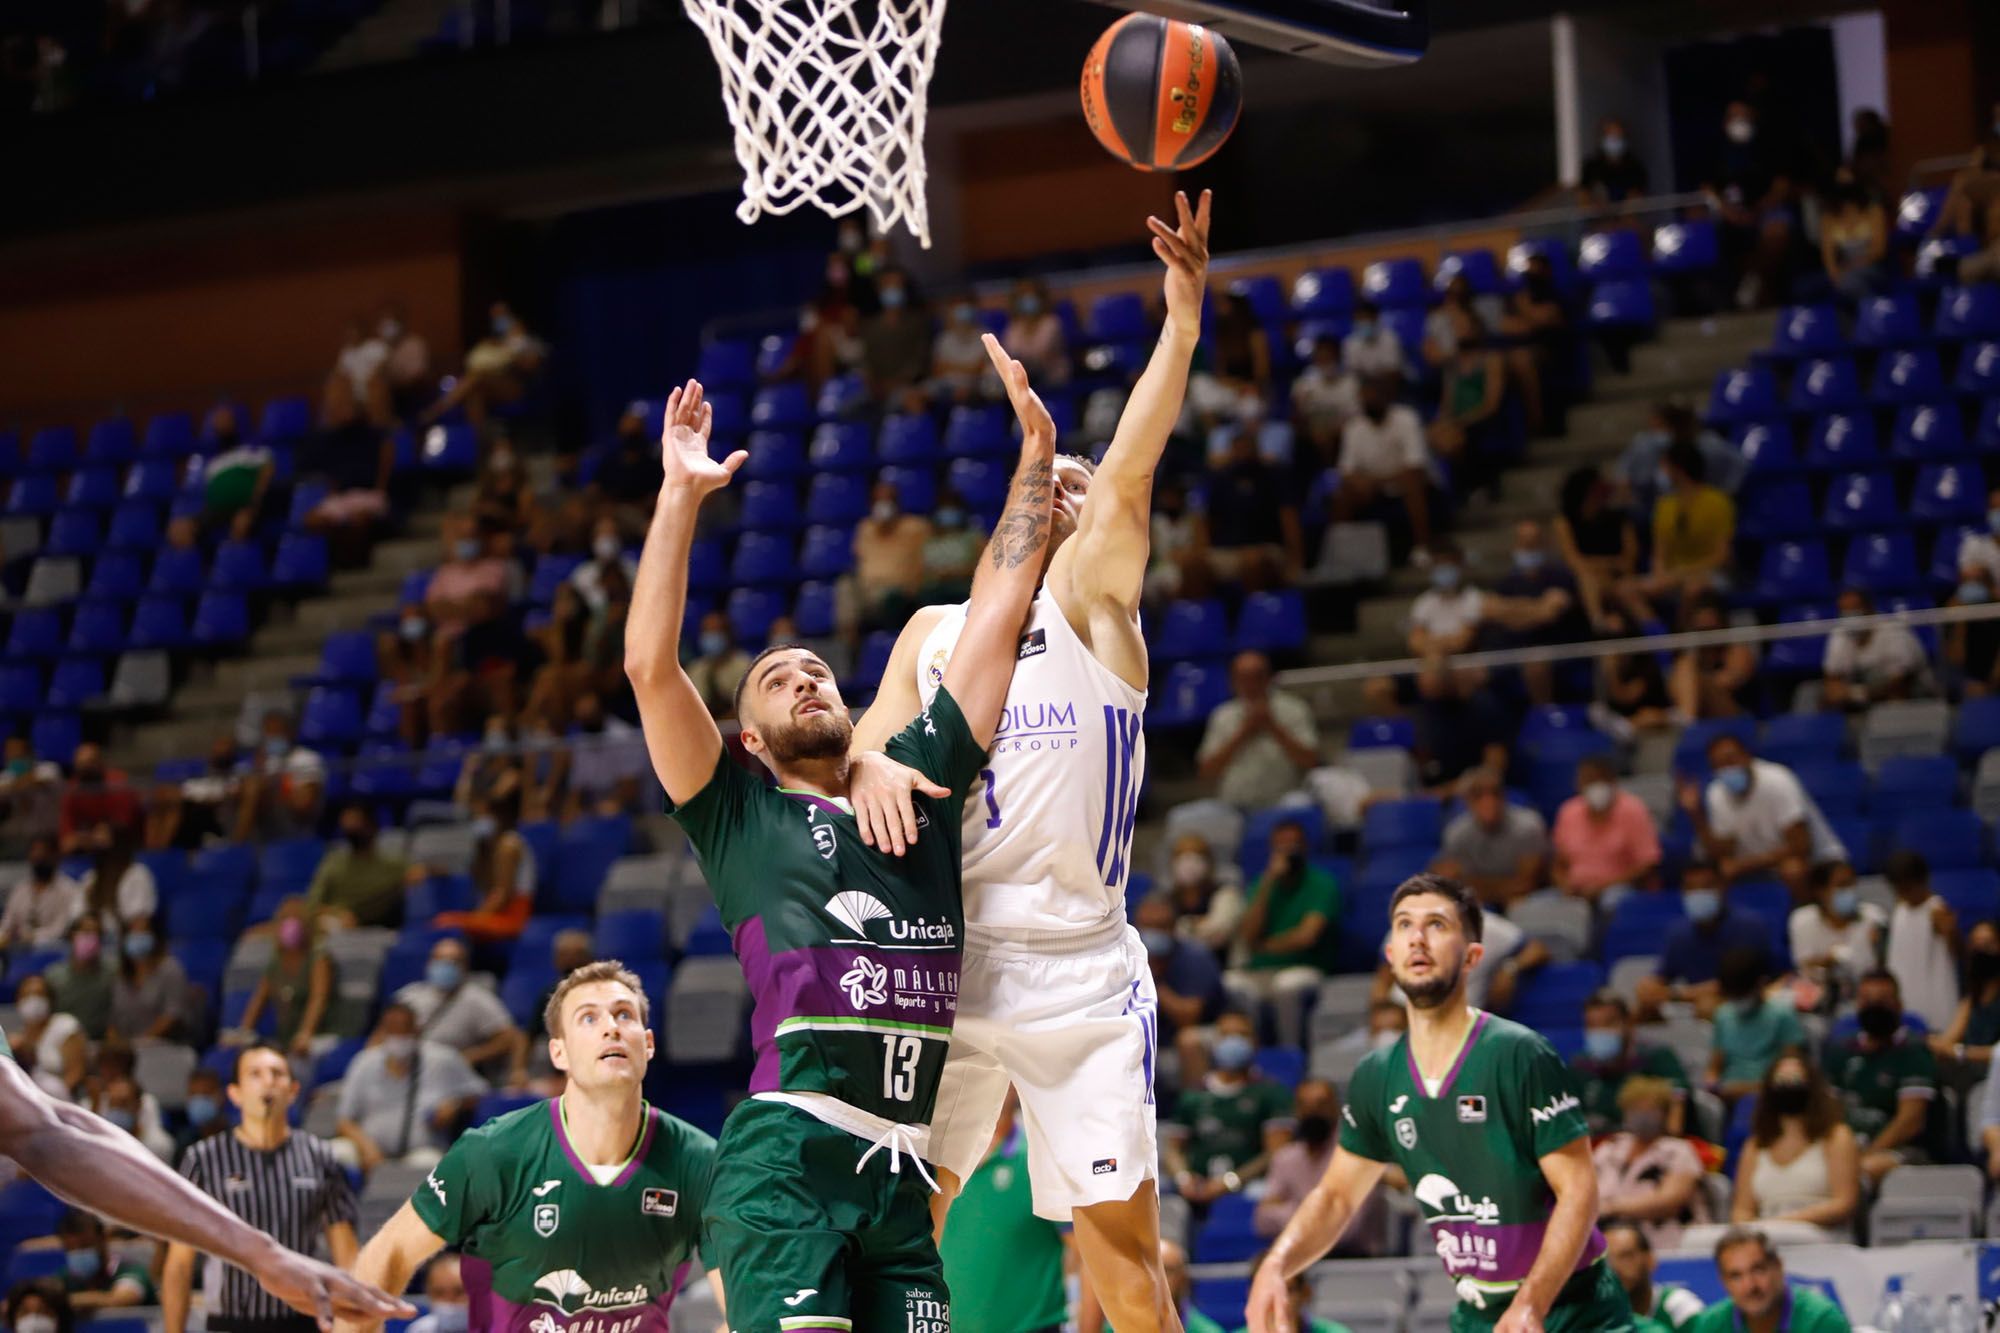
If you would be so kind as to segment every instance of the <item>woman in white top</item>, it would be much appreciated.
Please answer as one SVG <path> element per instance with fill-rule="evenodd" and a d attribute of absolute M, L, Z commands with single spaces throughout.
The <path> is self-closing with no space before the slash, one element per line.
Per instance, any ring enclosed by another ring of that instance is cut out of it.
<path fill-rule="evenodd" d="M 1814 866 L 1808 878 L 1816 900 L 1794 909 L 1788 920 L 1789 949 L 1799 971 L 1844 997 L 1850 996 L 1859 977 L 1879 966 L 1888 917 L 1876 904 L 1860 902 L 1858 888 L 1851 883 L 1836 885 L 1833 862 Z"/>
<path fill-rule="evenodd" d="M 1186 833 L 1174 842 L 1171 866 L 1173 900 L 1178 916 L 1176 927 L 1178 934 L 1204 944 L 1222 959 L 1236 940 L 1241 919 L 1248 905 L 1235 866 L 1216 866 L 1209 843 L 1198 833 Z"/>
<path fill-rule="evenodd" d="M 1732 1222 L 1787 1221 L 1820 1227 L 1834 1240 L 1849 1237 L 1860 1198 L 1858 1144 L 1844 1120 L 1841 1103 L 1832 1093 L 1819 1069 L 1795 1050 L 1772 1062 L 1758 1093 L 1751 1137 L 1746 1141 L 1738 1167 Z"/>
<path fill-rule="evenodd" d="M 100 822 L 92 832 L 90 845 L 94 863 L 79 881 L 84 896 L 86 914 L 95 919 L 108 936 L 120 937 L 135 923 L 157 915 L 157 884 L 150 869 L 136 859 L 136 839 L 132 830 Z"/>

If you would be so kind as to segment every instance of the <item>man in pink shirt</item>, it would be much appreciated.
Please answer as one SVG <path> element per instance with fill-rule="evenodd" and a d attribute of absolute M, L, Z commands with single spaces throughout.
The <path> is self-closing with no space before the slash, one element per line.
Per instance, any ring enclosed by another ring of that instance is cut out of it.
<path fill-rule="evenodd" d="M 1567 893 L 1609 907 L 1628 889 L 1644 886 L 1654 874 L 1662 857 L 1655 823 L 1642 800 L 1619 787 L 1613 765 L 1607 757 L 1591 757 L 1580 762 L 1577 775 L 1578 794 L 1563 803 L 1558 812 L 1553 833 L 1553 883 Z"/>
<path fill-rule="evenodd" d="M 492 619 L 505 609 L 508 595 L 507 562 L 490 555 L 471 517 L 457 514 L 445 520 L 443 530 L 446 558 L 435 570 L 425 592 L 425 604 L 441 644 L 449 643 L 476 625 Z"/>

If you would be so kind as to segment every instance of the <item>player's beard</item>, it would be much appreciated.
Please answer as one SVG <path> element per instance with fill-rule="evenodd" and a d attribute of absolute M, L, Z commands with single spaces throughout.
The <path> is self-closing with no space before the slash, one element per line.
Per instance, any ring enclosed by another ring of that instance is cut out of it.
<path fill-rule="evenodd" d="M 791 720 L 779 727 L 763 729 L 762 736 L 766 749 L 776 764 L 790 765 L 805 761 L 818 761 L 836 759 L 848 753 L 852 738 L 853 727 L 851 719 L 845 710 L 830 710 Z"/>
<path fill-rule="evenodd" d="M 1424 1010 L 1434 1009 L 1446 1003 L 1458 990 L 1464 974 L 1464 965 L 1462 961 L 1447 973 L 1441 965 L 1434 964 L 1433 974 L 1427 979 L 1413 982 L 1398 976 L 1396 982 L 1413 1008 Z"/>

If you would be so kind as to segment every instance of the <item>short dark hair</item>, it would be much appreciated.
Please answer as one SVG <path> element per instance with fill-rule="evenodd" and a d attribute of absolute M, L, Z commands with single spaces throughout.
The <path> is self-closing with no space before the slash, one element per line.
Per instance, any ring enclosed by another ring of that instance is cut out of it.
<path fill-rule="evenodd" d="M 759 664 L 772 654 L 785 651 L 814 651 L 802 644 L 794 642 L 783 642 L 770 645 L 755 655 L 737 682 L 732 695 L 732 712 L 740 719 L 742 712 L 741 704 L 749 681 Z"/>
<path fill-rule="evenodd" d="M 1861 986 L 1874 982 L 1881 983 L 1885 982 L 1894 988 L 1899 998 L 1901 994 L 1900 980 L 1895 973 L 1885 968 L 1878 967 L 1861 974 L 1856 983 L 1857 992 Z"/>
<path fill-rule="evenodd" d="M 1737 1225 L 1729 1228 L 1717 1241 L 1713 1253 L 1713 1260 L 1719 1267 L 1725 1252 L 1745 1244 L 1757 1244 L 1766 1260 L 1774 1260 L 1779 1257 L 1766 1232 L 1757 1226 Z"/>
<path fill-rule="evenodd" d="M 1587 772 L 1596 773 L 1612 778 L 1617 777 L 1617 764 L 1614 756 L 1607 751 L 1585 756 L 1579 761 L 1577 767 L 1579 773 Z"/>
<path fill-rule="evenodd" d="M 1741 736 L 1732 731 L 1721 731 L 1710 738 L 1705 753 L 1712 756 L 1719 746 L 1732 743 L 1746 750 L 1750 748 Z"/>
<path fill-rule="evenodd" d="M 1668 464 L 1684 473 L 1697 483 L 1706 481 L 1706 464 L 1698 446 L 1694 442 L 1678 438 L 1669 447 L 1666 454 Z"/>
<path fill-rule="evenodd" d="M 1927 881 L 1929 877 L 1928 861 L 1918 851 L 1907 849 L 1901 849 L 1890 854 L 1883 864 L 1884 877 L 1893 885 L 1918 883 Z"/>
<path fill-rule="evenodd" d="M 1620 1014 L 1621 1018 L 1630 1017 L 1630 1006 L 1622 994 L 1609 990 L 1599 990 L 1588 997 L 1584 1006 L 1586 1012 L 1593 1008 L 1613 1008 Z"/>
<path fill-rule="evenodd" d="M 94 1213 L 82 1208 L 71 1208 L 60 1217 L 55 1231 L 59 1237 L 68 1238 L 82 1237 L 95 1232 L 101 1239 L 105 1229 L 102 1220 Z"/>
<path fill-rule="evenodd" d="M 242 1047 L 237 1051 L 231 1066 L 230 1084 L 241 1085 L 243 1063 L 249 1056 L 261 1052 L 265 1052 L 278 1056 L 286 1065 L 289 1071 L 289 1055 L 274 1043 L 267 1040 L 258 1040 Z"/>
<path fill-rule="evenodd" d="M 1718 963 L 1718 983 L 1723 996 L 1732 999 L 1743 999 L 1756 994 L 1767 972 L 1765 958 L 1761 950 L 1750 948 L 1732 948 L 1724 952 Z"/>
<path fill-rule="evenodd" d="M 1450 900 L 1457 909 L 1463 929 L 1468 938 L 1476 942 L 1483 940 L 1483 910 L 1477 898 L 1465 884 L 1455 879 L 1429 872 L 1422 872 L 1403 881 L 1394 892 L 1389 908 L 1392 921 L 1398 905 L 1407 898 L 1426 895 L 1436 895 Z"/>
<path fill-rule="evenodd" d="M 1601 1229 L 1606 1238 L 1616 1231 L 1628 1231 L 1632 1233 L 1641 1252 L 1651 1254 L 1652 1247 L 1643 1227 L 1636 1221 L 1624 1218 L 1606 1222 Z"/>

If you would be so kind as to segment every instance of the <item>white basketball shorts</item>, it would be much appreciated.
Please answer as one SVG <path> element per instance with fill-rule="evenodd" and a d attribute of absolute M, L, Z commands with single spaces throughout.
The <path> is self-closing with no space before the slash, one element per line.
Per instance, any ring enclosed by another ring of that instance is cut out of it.
<path fill-rule="evenodd" d="M 1018 1089 L 1035 1213 L 1065 1223 L 1075 1207 L 1130 1198 L 1142 1183 L 1157 1176 L 1156 1108 L 1153 1100 L 1158 1003 L 1144 945 L 1133 928 L 1116 921 L 1081 935 L 1046 936 L 1028 943 L 967 937 L 954 1030 L 931 1125 L 931 1159 L 965 1181 L 989 1150 L 1010 1082 Z"/>

